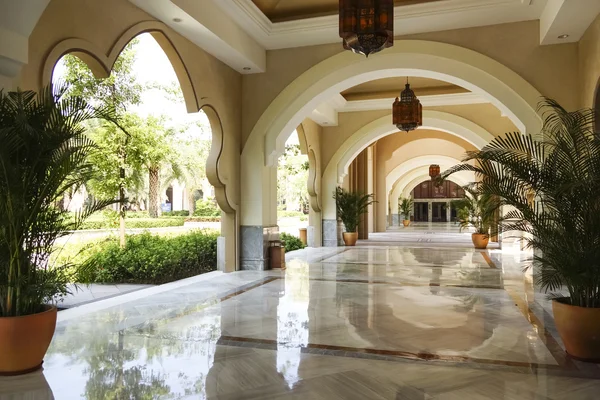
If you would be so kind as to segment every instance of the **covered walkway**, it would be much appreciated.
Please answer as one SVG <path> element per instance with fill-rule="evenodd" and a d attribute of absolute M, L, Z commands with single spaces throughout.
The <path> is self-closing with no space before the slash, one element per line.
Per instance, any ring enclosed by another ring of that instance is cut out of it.
<path fill-rule="evenodd" d="M 43 372 L 5 379 L 0 387 L 0 397 L 15 395 L 19 398 L 110 398 L 111 393 L 127 393 L 127 398 L 157 398 L 168 394 L 172 398 L 268 399 L 291 398 L 330 399 L 449 399 L 472 398 L 501 399 L 595 399 L 600 388 L 600 371 L 597 365 L 580 363 L 567 357 L 556 333 L 544 297 L 534 292 L 530 277 L 522 274 L 524 253 L 509 254 L 493 250 L 484 253 L 465 248 L 378 246 L 308 249 L 288 254 L 286 271 L 242 271 L 226 274 L 215 272 L 204 278 L 138 291 L 135 295 L 101 301 L 60 312 L 56 336 L 45 360 Z"/>

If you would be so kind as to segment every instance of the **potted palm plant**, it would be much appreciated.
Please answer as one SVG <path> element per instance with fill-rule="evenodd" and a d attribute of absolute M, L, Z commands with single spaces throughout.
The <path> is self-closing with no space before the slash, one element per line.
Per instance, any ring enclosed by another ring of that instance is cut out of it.
<path fill-rule="evenodd" d="M 480 191 L 477 183 L 462 187 L 468 195 L 462 199 L 453 201 L 452 204 L 457 210 L 457 215 L 459 218 L 460 231 L 472 227 L 476 229 L 472 236 L 472 241 L 476 249 L 486 249 L 488 245 L 490 234 L 497 232 L 497 211 L 500 207 L 500 203 L 495 196 Z"/>
<path fill-rule="evenodd" d="M 93 169 L 86 159 L 95 146 L 85 137 L 84 121 L 99 117 L 110 118 L 111 113 L 90 107 L 82 98 L 75 96 L 65 97 L 66 87 L 49 87 L 37 93 L 30 91 L 0 92 L 0 216 L 0 375 L 11 375 L 30 372 L 40 367 L 54 333 L 57 314 L 56 307 L 48 304 L 67 293 L 72 265 L 52 266 L 48 262 L 56 239 L 79 227 L 87 216 L 113 202 L 97 202 L 73 216 L 59 206 L 60 201 L 67 190 L 76 189 L 90 178 Z"/>
<path fill-rule="evenodd" d="M 334 193 L 333 196 L 336 202 L 337 215 L 342 221 L 346 230 L 343 234 L 343 239 L 346 246 L 355 246 L 358 236 L 358 227 L 360 216 L 368 211 L 368 206 L 374 203 L 373 194 L 364 194 L 356 192 L 350 192 L 338 187 Z"/>
<path fill-rule="evenodd" d="M 498 137 L 480 151 L 470 152 L 465 160 L 478 160 L 475 165 L 463 163 L 445 172 L 444 177 L 461 170 L 474 171 L 481 179 L 481 192 L 499 196 L 503 203 L 512 207 L 505 216 L 501 226 L 507 231 L 521 231 L 529 234 L 528 246 L 534 249 L 531 265 L 534 273 L 534 282 L 551 295 L 555 323 L 567 351 L 571 356 L 584 360 L 600 360 L 600 178 L 600 132 L 593 129 L 594 111 L 586 109 L 569 113 L 553 100 L 545 99 L 539 107 L 544 119 L 542 136 L 513 133 Z"/>
<path fill-rule="evenodd" d="M 402 213 L 404 217 L 403 222 L 404 227 L 408 227 L 410 224 L 410 215 L 412 211 L 413 204 L 413 200 L 409 198 L 404 198 L 402 196 L 399 200 L 399 209 Z"/>

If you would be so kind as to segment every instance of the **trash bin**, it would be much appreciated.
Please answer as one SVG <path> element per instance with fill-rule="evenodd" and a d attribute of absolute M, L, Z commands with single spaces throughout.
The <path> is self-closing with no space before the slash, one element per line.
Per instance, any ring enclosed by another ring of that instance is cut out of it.
<path fill-rule="evenodd" d="M 281 240 L 274 240 L 269 242 L 270 246 L 269 247 L 270 265 L 269 265 L 271 269 L 285 269 L 285 248 L 284 248 Z"/>
<path fill-rule="evenodd" d="M 299 236 L 302 243 L 306 246 L 307 244 L 307 228 L 299 228 Z"/>

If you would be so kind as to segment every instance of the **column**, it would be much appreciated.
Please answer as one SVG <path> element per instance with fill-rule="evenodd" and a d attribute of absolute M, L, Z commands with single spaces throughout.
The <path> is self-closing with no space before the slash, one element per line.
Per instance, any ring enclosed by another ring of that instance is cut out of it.
<path fill-rule="evenodd" d="M 433 210 L 432 201 L 428 201 L 428 222 L 430 223 L 432 222 L 433 214 Z"/>
<path fill-rule="evenodd" d="M 241 223 L 239 235 L 240 239 L 240 270 L 265 270 L 269 268 L 269 241 L 279 239 L 279 230 L 277 224 L 277 166 L 265 166 L 263 149 L 258 140 L 252 148 L 245 148 L 241 158 Z"/>
<path fill-rule="evenodd" d="M 446 204 L 446 219 L 448 223 L 451 222 L 451 203 L 449 200 Z"/>

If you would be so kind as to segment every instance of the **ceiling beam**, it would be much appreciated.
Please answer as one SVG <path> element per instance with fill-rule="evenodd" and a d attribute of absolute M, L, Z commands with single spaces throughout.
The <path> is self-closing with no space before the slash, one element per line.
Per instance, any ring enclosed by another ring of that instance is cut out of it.
<path fill-rule="evenodd" d="M 242 74 L 266 72 L 266 50 L 256 41 L 212 0 L 199 1 L 195 0 L 128 0 L 138 7 L 160 20 L 207 52 Z"/>
<path fill-rule="evenodd" d="M 578 42 L 590 25 L 600 13 L 600 0 L 548 0 L 540 18 L 540 44 L 545 45 L 573 42 Z"/>

